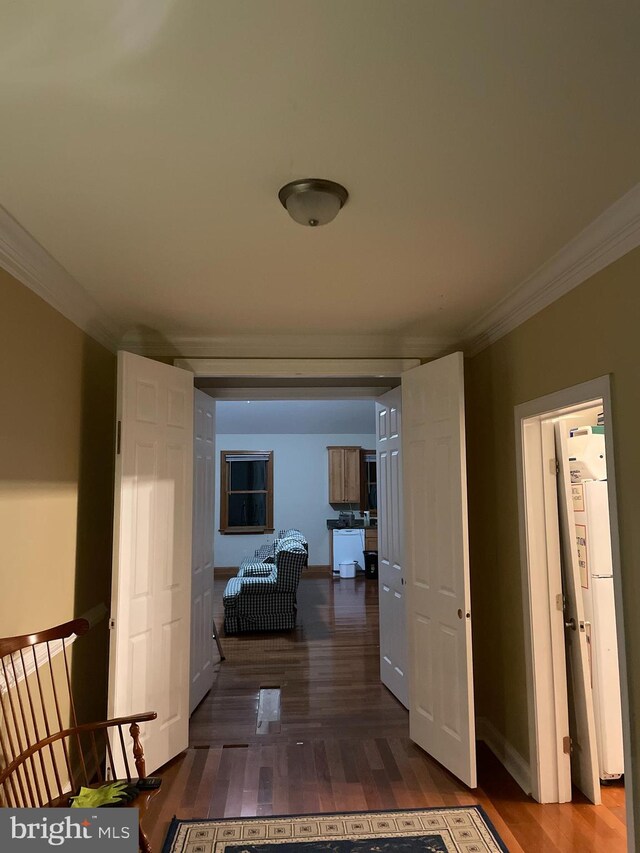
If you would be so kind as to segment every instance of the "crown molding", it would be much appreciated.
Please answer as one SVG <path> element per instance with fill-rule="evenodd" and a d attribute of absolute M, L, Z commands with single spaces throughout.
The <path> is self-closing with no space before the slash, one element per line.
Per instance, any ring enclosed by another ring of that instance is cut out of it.
<path fill-rule="evenodd" d="M 124 336 L 120 342 L 121 348 L 136 354 L 146 356 L 184 358 L 329 358 L 338 356 L 346 358 L 433 358 L 455 351 L 457 339 L 441 337 L 424 337 L 378 334 L 350 334 L 302 335 L 250 333 L 206 336 L 161 335 L 150 330 L 131 332 Z"/>
<path fill-rule="evenodd" d="M 117 349 L 119 330 L 82 286 L 70 275 L 68 271 L 49 254 L 4 208 L 0 206 L 0 266 L 87 334 L 112 351 Z"/>
<path fill-rule="evenodd" d="M 420 358 L 306 358 L 283 358 L 199 358 L 189 359 L 177 358 L 172 362 L 175 366 L 191 372 L 197 377 L 224 379 L 308 379 L 368 379 L 374 377 L 380 379 L 400 377 L 404 372 L 420 365 Z"/>
<path fill-rule="evenodd" d="M 640 245 L 640 184 L 638 184 L 607 209 L 522 283 L 464 331 L 463 336 L 465 353 L 472 356 L 504 336 L 543 309 L 604 268 Z"/>

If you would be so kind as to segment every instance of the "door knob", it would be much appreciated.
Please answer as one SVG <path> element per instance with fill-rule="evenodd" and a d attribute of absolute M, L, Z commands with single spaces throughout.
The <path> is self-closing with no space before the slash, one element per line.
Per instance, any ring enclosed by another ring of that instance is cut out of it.
<path fill-rule="evenodd" d="M 568 628 L 574 631 L 578 630 L 577 629 L 577 626 L 575 618 L 571 617 L 568 621 L 565 621 L 565 628 Z"/>

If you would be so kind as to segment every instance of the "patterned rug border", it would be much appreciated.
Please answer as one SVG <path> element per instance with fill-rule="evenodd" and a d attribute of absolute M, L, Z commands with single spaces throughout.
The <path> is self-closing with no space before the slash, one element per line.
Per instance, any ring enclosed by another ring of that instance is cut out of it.
<path fill-rule="evenodd" d="M 325 819 L 333 817 L 378 814 L 399 814 L 408 812 L 435 811 L 452 811 L 460 809 L 475 809 L 480 815 L 493 835 L 496 843 L 504 853 L 510 852 L 491 819 L 482 805 L 478 804 L 460 804 L 452 806 L 412 807 L 405 808 L 370 810 L 359 810 L 342 812 L 279 814 L 256 816 L 230 816 L 222 818 L 200 818 L 182 819 L 174 815 L 170 823 L 161 853 L 170 853 L 171 847 L 180 825 L 192 823 L 221 823 L 232 821 L 247 822 L 295 818 L 314 818 Z"/>

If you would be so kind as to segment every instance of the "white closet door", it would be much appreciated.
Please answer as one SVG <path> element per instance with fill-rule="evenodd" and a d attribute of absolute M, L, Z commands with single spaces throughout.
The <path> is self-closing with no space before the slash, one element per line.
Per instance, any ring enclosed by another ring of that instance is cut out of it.
<path fill-rule="evenodd" d="M 404 553 L 407 590 L 410 690 L 410 736 L 419 745 L 471 788 L 476 787 L 476 760 L 467 515 L 463 372 L 463 353 L 455 353 L 402 374 L 403 456 L 405 539 Z"/>
<path fill-rule="evenodd" d="M 186 371 L 122 351 L 118 355 L 117 415 L 119 422 L 119 452 L 116 458 L 113 577 L 111 615 L 113 622 L 110 647 L 109 714 L 116 717 L 144 711 L 156 711 L 159 719 L 144 725 L 142 734 L 148 772 L 153 772 L 187 747 L 189 712 L 189 648 L 190 642 L 193 434 L 193 375 Z"/>
<path fill-rule="evenodd" d="M 558 496 L 562 550 L 563 582 L 565 598 L 565 620 L 568 625 L 565 634 L 569 688 L 569 717 L 572 742 L 571 761 L 572 782 L 595 804 L 601 803 L 595 720 L 589 662 L 589 651 L 585 620 L 577 546 L 569 467 L 568 429 L 576 423 L 560 420 L 555 424 L 558 467 Z"/>
<path fill-rule="evenodd" d="M 402 483 L 401 388 L 396 388 L 379 398 L 376 404 L 377 423 L 376 432 L 378 500 L 377 504 L 380 632 L 380 669 L 382 682 L 399 700 L 402 704 L 408 707 L 408 690 L 405 585 L 402 554 Z"/>
<path fill-rule="evenodd" d="M 196 389 L 194 399 L 194 466 L 193 521 L 191 601 L 191 652 L 189 709 L 191 714 L 213 686 L 214 664 L 218 659 L 213 638 L 214 527 L 215 451 L 215 401 L 206 393 Z"/>

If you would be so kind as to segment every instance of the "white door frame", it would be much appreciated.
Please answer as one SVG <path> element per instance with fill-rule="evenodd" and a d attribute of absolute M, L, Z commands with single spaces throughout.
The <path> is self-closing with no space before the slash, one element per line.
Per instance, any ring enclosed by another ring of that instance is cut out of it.
<path fill-rule="evenodd" d="M 298 379 L 300 384 L 294 387 L 229 387 L 217 388 L 210 396 L 215 400 L 245 400 L 249 397 L 262 400 L 301 399 L 368 399 L 375 402 L 380 395 L 400 386 L 400 377 L 403 372 L 419 365 L 420 358 L 358 358 L 354 359 L 264 358 L 173 358 L 173 365 L 192 373 L 194 378 L 254 379 L 258 381 L 266 379 Z M 356 384 L 358 380 L 377 380 L 373 385 L 331 386 L 330 381 L 351 378 Z M 328 384 L 321 386 L 306 386 L 307 380 L 325 379 Z M 397 380 L 397 384 L 389 385 L 384 379 Z M 201 389 L 206 392 L 212 389 Z"/>
<path fill-rule="evenodd" d="M 557 512 L 554 526 L 548 527 L 546 521 L 553 515 L 548 495 L 545 496 L 544 471 L 549 459 L 543 454 L 542 423 L 560 410 L 584 408 L 595 400 L 602 399 L 606 426 L 605 436 L 611 536 L 622 705 L 625 771 L 625 790 L 628 851 L 635 851 L 635 831 L 632 804 L 632 788 L 629 704 L 620 554 L 612 411 L 611 406 L 610 379 L 607 375 L 522 404 L 515 408 L 516 456 L 519 524 L 525 635 L 525 648 L 529 717 L 529 736 L 532 796 L 539 802 L 557 802 L 561 783 L 557 758 L 558 752 L 556 717 L 562 689 L 558 684 L 557 626 L 552 625 L 552 602 L 557 583 L 553 563 L 553 553 L 557 546 Z"/>

